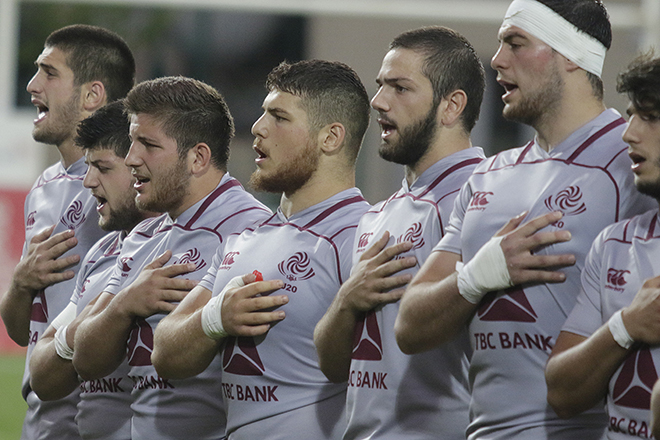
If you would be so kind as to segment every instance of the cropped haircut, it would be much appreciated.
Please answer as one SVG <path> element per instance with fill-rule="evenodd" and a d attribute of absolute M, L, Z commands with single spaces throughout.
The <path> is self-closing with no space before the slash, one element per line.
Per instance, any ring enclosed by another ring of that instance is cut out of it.
<path fill-rule="evenodd" d="M 135 62 L 131 51 L 125 41 L 114 32 L 95 26 L 76 24 L 59 29 L 50 34 L 44 43 L 45 47 L 51 47 L 60 49 L 65 53 L 67 66 L 74 72 L 74 84 L 78 86 L 93 81 L 101 81 L 105 86 L 108 101 L 113 101 L 124 97 L 133 86 L 135 82 Z"/>
<path fill-rule="evenodd" d="M 439 26 L 429 26 L 405 32 L 397 36 L 389 45 L 390 50 L 401 48 L 415 51 L 425 57 L 421 73 L 430 80 L 433 90 L 433 98 L 434 108 L 438 106 L 443 98 L 447 97 L 456 90 L 463 90 L 467 96 L 467 104 L 461 115 L 461 121 L 465 131 L 469 134 L 478 120 L 485 87 L 485 78 L 484 67 L 474 49 L 467 39 L 454 30 Z"/>
<path fill-rule="evenodd" d="M 74 143 L 84 150 L 108 150 L 112 149 L 118 157 L 126 158 L 131 145 L 131 141 L 129 135 L 129 122 L 126 115 L 123 100 L 119 100 L 110 103 L 98 109 L 90 116 L 80 122 L 77 127 L 77 133 Z"/>
<path fill-rule="evenodd" d="M 605 48 L 609 50 L 612 42 L 612 31 L 608 13 L 601 0 L 537 0 L 551 9 L 582 31 L 602 43 Z M 592 87 L 594 95 L 601 101 L 604 96 L 604 89 L 602 79 L 590 72 L 586 72 Z"/>
<path fill-rule="evenodd" d="M 130 115 L 145 114 L 152 116 L 159 122 L 166 135 L 176 141 L 179 157 L 183 158 L 191 148 L 200 143 L 206 143 L 211 151 L 211 162 L 217 168 L 225 171 L 229 157 L 229 146 L 234 134 L 234 122 L 222 95 L 210 85 L 195 79 L 179 76 L 177 77 L 164 77 L 139 83 L 129 93 L 125 101 L 125 107 Z"/>
<path fill-rule="evenodd" d="M 283 62 L 272 70 L 267 77 L 266 86 L 269 91 L 282 91 L 299 97 L 303 108 L 307 114 L 311 132 L 316 133 L 326 125 L 337 122 L 341 123 L 346 129 L 345 143 L 349 157 L 352 161 L 356 159 L 366 131 L 369 124 L 370 114 L 369 98 L 365 88 L 357 74 L 350 67 L 343 63 L 320 60 L 305 60 L 294 63 Z"/>
<path fill-rule="evenodd" d="M 646 113 L 660 113 L 660 58 L 655 58 L 652 51 L 638 57 L 628 66 L 626 70 L 620 73 L 617 79 L 617 92 L 627 94 L 633 106 L 639 111 Z"/>

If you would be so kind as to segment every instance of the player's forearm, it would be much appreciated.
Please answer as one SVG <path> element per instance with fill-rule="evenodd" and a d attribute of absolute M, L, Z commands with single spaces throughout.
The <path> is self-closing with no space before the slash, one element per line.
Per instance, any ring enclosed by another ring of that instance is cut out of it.
<path fill-rule="evenodd" d="M 455 273 L 440 281 L 413 281 L 407 289 L 402 298 L 395 325 L 395 334 L 398 345 L 404 353 L 413 354 L 429 350 L 451 340 L 466 326 L 476 310 L 476 305 L 470 303 L 459 294 Z"/>
<path fill-rule="evenodd" d="M 0 315 L 10 338 L 20 346 L 27 346 L 30 338 L 30 322 L 33 299 L 37 292 L 32 292 L 27 290 L 18 288 L 12 283 L 9 289 L 0 299 Z"/>
<path fill-rule="evenodd" d="M 104 377 L 112 373 L 122 362 L 126 355 L 127 343 L 133 323 L 133 319 L 113 313 L 113 308 L 109 307 L 98 313 L 92 313 L 78 325 L 75 338 L 73 364 L 79 375 L 85 380 L 92 380 Z"/>
<path fill-rule="evenodd" d="M 218 352 L 220 342 L 210 338 L 203 332 L 201 322 L 201 309 L 189 314 L 171 314 L 165 317 L 156 328 L 154 335 L 154 349 L 151 357 L 152 363 L 161 377 L 172 379 L 181 379 L 191 377 L 204 371 L 209 365 Z"/>
<path fill-rule="evenodd" d="M 314 341 L 319 360 L 319 365 L 323 373 L 330 381 L 338 383 L 347 381 L 349 377 L 353 342 L 353 335 L 357 319 L 355 313 L 349 310 L 341 309 L 337 302 L 333 302 L 327 312 L 317 324 L 314 333 Z"/>
<path fill-rule="evenodd" d="M 76 389 L 79 384 L 78 377 L 71 361 L 61 358 L 56 351 L 53 335 L 54 331 L 49 335 L 44 335 L 35 346 L 30 361 L 30 385 L 33 390 L 41 400 L 54 400 L 64 398 Z"/>
<path fill-rule="evenodd" d="M 621 348 L 614 340 L 606 324 L 588 338 L 566 332 L 561 332 L 546 367 L 546 381 L 548 389 L 548 402 L 560 417 L 566 418 L 575 416 L 599 403 L 607 394 L 610 378 L 628 354 L 628 350 Z"/>

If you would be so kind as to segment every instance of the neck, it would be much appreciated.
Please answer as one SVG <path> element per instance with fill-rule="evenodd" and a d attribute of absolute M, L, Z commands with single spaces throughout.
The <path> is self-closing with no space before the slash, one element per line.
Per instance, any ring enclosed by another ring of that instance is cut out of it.
<path fill-rule="evenodd" d="M 188 191 L 182 203 L 174 209 L 167 212 L 174 221 L 184 212 L 214 191 L 219 184 L 225 172 L 213 167 L 201 175 L 191 175 Z"/>
<path fill-rule="evenodd" d="M 582 84 L 571 88 L 570 85 L 567 85 L 564 96 L 559 106 L 532 126 L 537 131 L 537 137 L 540 147 L 549 152 L 578 129 L 601 114 L 606 108 L 603 102 L 595 97 L 591 91 L 591 86 Z"/>
<path fill-rule="evenodd" d="M 74 144 L 72 139 L 69 139 L 57 146 L 61 157 L 61 161 L 64 167 L 67 168 L 84 156 L 83 150 Z"/>
<path fill-rule="evenodd" d="M 345 170 L 334 172 L 331 170 L 317 170 L 309 180 L 300 188 L 290 193 L 284 192 L 281 197 L 280 208 L 285 217 L 289 218 L 293 215 L 321 202 L 343 191 L 351 188 L 355 186 L 354 168 L 350 172 Z"/>
<path fill-rule="evenodd" d="M 454 127 L 450 130 L 448 127 L 444 127 L 438 131 L 438 134 L 432 145 L 422 158 L 414 164 L 404 166 L 405 177 L 409 187 L 430 167 L 439 161 L 455 153 L 471 147 L 472 146 L 470 138 L 461 127 Z"/>

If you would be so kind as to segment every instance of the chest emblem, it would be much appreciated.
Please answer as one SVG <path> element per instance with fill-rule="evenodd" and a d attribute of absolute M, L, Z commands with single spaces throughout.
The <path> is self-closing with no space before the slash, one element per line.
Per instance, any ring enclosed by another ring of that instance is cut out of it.
<path fill-rule="evenodd" d="M 315 272 L 311 265 L 311 260 L 306 252 L 297 252 L 286 260 L 281 261 L 278 265 L 279 272 L 289 281 L 301 281 L 309 279 L 315 276 Z"/>

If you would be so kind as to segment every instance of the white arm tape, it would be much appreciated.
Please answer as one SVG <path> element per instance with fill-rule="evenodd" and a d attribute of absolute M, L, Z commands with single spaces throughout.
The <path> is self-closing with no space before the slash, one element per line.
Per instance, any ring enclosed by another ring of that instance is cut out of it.
<path fill-rule="evenodd" d="M 505 257 L 500 244 L 503 236 L 493 237 L 483 245 L 471 260 L 465 264 L 457 263 L 456 268 L 458 275 L 458 289 L 460 294 L 469 302 L 473 304 L 478 304 L 486 293 L 496 290 L 507 288 L 513 285 L 509 274 Z"/>
<path fill-rule="evenodd" d="M 71 361 L 74 353 L 73 349 L 68 346 L 66 339 L 66 332 L 69 325 L 65 325 L 58 328 L 55 334 L 54 338 L 55 348 L 58 355 L 60 358 Z"/>
<path fill-rule="evenodd" d="M 51 324 L 56 330 L 63 326 L 70 324 L 77 316 L 77 305 L 72 302 L 69 302 L 65 309 L 53 320 Z"/>
<path fill-rule="evenodd" d="M 613 337 L 616 342 L 620 346 L 625 349 L 629 349 L 633 346 L 635 342 L 626 329 L 622 319 L 622 310 L 618 310 L 620 311 L 615 312 L 608 321 L 608 326 Z"/>
<path fill-rule="evenodd" d="M 221 314 L 222 304 L 227 291 L 236 288 L 245 286 L 241 275 L 231 279 L 229 282 L 219 294 L 219 295 L 211 299 L 202 309 L 201 322 L 204 333 L 210 338 L 216 340 L 226 337 L 228 334 L 225 330 L 222 324 L 222 318 Z"/>

